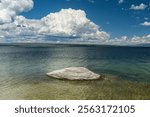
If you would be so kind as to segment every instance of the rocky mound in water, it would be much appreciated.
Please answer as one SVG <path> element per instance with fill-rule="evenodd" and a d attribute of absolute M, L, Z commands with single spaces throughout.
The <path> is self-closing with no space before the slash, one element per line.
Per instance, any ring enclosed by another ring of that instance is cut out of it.
<path fill-rule="evenodd" d="M 66 68 L 58 70 L 57 70 L 46 74 L 49 76 L 55 78 L 61 79 L 76 80 L 92 80 L 99 79 L 101 76 L 100 75 L 95 73 L 91 71 L 86 68 L 82 67 L 69 67 L 71 68 Z"/>

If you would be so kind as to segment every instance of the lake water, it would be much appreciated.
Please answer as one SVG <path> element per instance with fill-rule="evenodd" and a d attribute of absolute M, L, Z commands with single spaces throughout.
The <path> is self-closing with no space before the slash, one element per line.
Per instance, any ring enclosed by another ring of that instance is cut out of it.
<path fill-rule="evenodd" d="M 139 89 L 149 87 L 150 79 L 150 47 L 124 47 L 89 45 L 81 45 L 41 44 L 26 44 L 24 45 L 20 45 L 0 46 L 0 99 L 107 99 L 105 92 L 109 92 L 107 91 L 105 85 L 109 82 L 105 81 L 75 81 L 59 80 L 47 77 L 45 73 L 55 70 L 68 67 L 76 66 L 81 67 L 85 67 L 97 73 L 101 74 L 109 79 L 108 81 L 111 82 L 111 78 L 115 79 L 115 88 L 118 84 L 122 87 L 121 92 L 127 89 L 121 86 L 122 82 L 126 82 L 127 84 L 132 83 L 129 86 L 133 86 L 132 84 L 136 82 L 135 86 L 139 87 Z M 114 93 L 110 99 L 120 99 L 119 97 L 114 98 Z M 141 83 L 147 84 L 140 88 L 142 86 L 136 84 Z M 128 93 L 128 99 L 133 99 L 134 96 L 130 97 Z M 104 87 L 103 94 L 100 95 L 100 90 L 101 92 Z M 149 99 L 149 97 L 144 98 L 138 98 L 141 99 Z M 126 99 L 123 95 L 121 99 Z M 96 91 L 94 95 L 92 91 Z M 130 89 L 126 92 L 129 93 Z M 109 91 L 113 93 L 113 90 Z M 117 89 L 119 89 L 119 85 Z M 98 88 L 101 87 L 101 89 Z"/>

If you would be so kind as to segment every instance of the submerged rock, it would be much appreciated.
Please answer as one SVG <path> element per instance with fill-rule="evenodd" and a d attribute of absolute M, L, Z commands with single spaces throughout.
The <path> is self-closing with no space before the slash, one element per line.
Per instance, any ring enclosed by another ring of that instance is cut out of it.
<path fill-rule="evenodd" d="M 55 78 L 62 79 L 77 80 L 90 80 L 99 79 L 100 77 L 100 75 L 95 73 L 91 71 L 86 68 L 82 67 L 68 67 L 70 68 L 66 68 L 58 70 L 48 73 L 46 74 L 49 76 Z"/>

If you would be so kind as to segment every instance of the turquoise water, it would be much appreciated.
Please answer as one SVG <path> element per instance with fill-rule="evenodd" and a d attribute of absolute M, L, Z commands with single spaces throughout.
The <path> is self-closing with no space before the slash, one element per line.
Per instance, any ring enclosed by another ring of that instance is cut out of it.
<path fill-rule="evenodd" d="M 0 46 L 0 99 L 34 99 L 38 98 L 40 91 L 31 96 L 31 93 L 30 96 L 24 95 L 35 88 L 40 89 L 45 88 L 42 90 L 46 90 L 46 86 L 51 86 L 49 93 L 53 92 L 52 94 L 54 95 L 54 88 L 55 90 L 55 96 L 60 95 L 56 92 L 62 93 L 55 89 L 63 87 L 61 85 L 67 85 L 71 87 L 77 85 L 78 88 L 85 88 L 87 93 L 87 88 L 90 82 L 85 82 L 81 85 L 79 85 L 79 82 L 75 82 L 63 81 L 50 78 L 46 76 L 46 73 L 55 70 L 68 67 L 77 66 L 81 67 L 86 67 L 95 72 L 104 75 L 102 76 L 107 76 L 107 74 L 117 77 L 121 78 L 121 79 L 133 82 L 137 82 L 150 83 L 150 47 L 122 47 L 104 46 L 76 45 L 72 45 L 50 44 L 43 44 L 39 45 L 33 44 L 28 45 L 20 45 Z M 51 99 L 50 94 L 45 98 L 40 99 Z M 93 81 L 91 85 L 95 85 Z M 64 96 L 66 96 L 63 89 Z M 95 83 L 101 82 L 100 80 Z M 76 92 L 76 90 L 73 91 Z M 55 98 L 58 99 L 60 98 Z"/>

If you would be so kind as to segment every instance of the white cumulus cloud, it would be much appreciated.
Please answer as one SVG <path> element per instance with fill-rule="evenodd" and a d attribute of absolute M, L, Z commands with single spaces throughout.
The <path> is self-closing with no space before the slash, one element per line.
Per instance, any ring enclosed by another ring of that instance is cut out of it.
<path fill-rule="evenodd" d="M 150 26 L 150 22 L 145 21 L 144 23 L 141 23 L 141 25 L 146 26 Z"/>
<path fill-rule="evenodd" d="M 121 4 L 125 1 L 123 0 L 119 0 L 118 3 Z"/>
<path fill-rule="evenodd" d="M 100 27 L 91 21 L 86 17 L 86 13 L 82 10 L 76 10 L 69 8 L 71 9 L 63 9 L 58 12 L 48 14 L 48 15 L 38 20 L 34 19 L 28 19 L 22 16 L 17 16 L 15 17 L 13 22 L 3 24 L 0 28 L 0 35 L 2 35 L 5 37 L 10 38 L 14 37 L 15 38 L 19 37 L 19 39 L 22 35 L 23 39 L 25 36 L 29 36 L 33 39 L 32 37 L 41 36 L 56 36 L 71 37 L 69 38 L 74 37 L 87 40 L 98 40 L 102 42 L 108 39 L 109 38 L 109 34 L 101 30 Z"/>
<path fill-rule="evenodd" d="M 33 6 L 33 1 L 31 0 L 0 0 L 0 24 L 11 22 L 14 17 L 18 14 L 22 12 L 30 10 Z"/>
<path fill-rule="evenodd" d="M 150 43 L 150 34 L 142 36 L 132 36 L 134 37 L 123 36 L 119 38 L 111 39 L 108 41 L 108 44 L 117 45 L 135 45 L 143 43 Z"/>
<path fill-rule="evenodd" d="M 95 0 L 87 0 L 91 3 L 95 3 Z"/>
<path fill-rule="evenodd" d="M 40 34 L 60 35 L 69 36 L 73 36 L 85 38 L 90 38 L 90 39 L 94 38 L 99 39 L 105 39 L 109 38 L 109 34 L 108 34 L 105 32 L 100 30 L 99 26 L 98 26 L 91 21 L 86 17 L 86 13 L 82 10 L 76 10 L 69 8 L 71 9 L 63 9 L 60 11 L 55 13 L 51 13 L 45 17 L 41 19 L 42 26 L 39 31 Z"/>
<path fill-rule="evenodd" d="M 150 34 L 140 37 L 141 36 L 136 36 L 132 37 L 131 42 L 136 44 L 145 43 L 150 43 Z"/>
<path fill-rule="evenodd" d="M 137 6 L 133 4 L 134 5 L 131 5 L 130 9 L 133 10 L 143 10 L 147 8 L 148 6 L 142 3 L 138 6 L 137 4 Z"/>
<path fill-rule="evenodd" d="M 109 34 L 101 29 L 101 28 L 89 19 L 87 18 L 86 13 L 82 10 L 77 10 L 69 8 L 70 9 L 61 9 L 60 11 L 53 13 L 51 13 L 44 17 L 40 19 L 28 19 L 23 16 L 19 15 L 19 13 L 30 10 L 33 6 L 33 1 L 31 0 L 0 0 L 0 42 L 41 42 L 52 41 L 57 42 L 62 41 L 83 42 L 95 43 L 104 44 L 110 44 L 127 45 L 143 43 L 150 43 L 150 34 L 142 37 L 136 36 L 130 38 L 126 36 L 123 36 L 120 38 L 111 39 Z M 140 25 L 149 26 L 150 22 L 145 22 Z M 144 5 L 139 5 L 142 6 Z M 135 8 L 138 9 L 140 8 Z"/>

